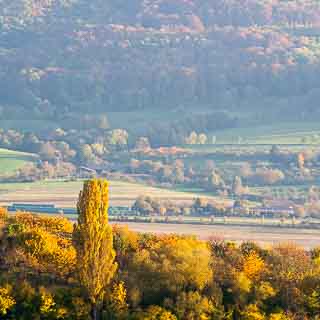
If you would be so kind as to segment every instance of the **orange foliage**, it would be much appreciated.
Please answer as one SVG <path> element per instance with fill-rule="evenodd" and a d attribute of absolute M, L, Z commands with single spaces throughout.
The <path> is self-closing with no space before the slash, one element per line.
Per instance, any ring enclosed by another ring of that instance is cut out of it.
<path fill-rule="evenodd" d="M 29 231 L 23 232 L 20 236 L 20 247 L 26 255 L 26 260 L 32 262 L 31 265 L 38 265 L 43 270 L 49 272 L 53 272 L 59 275 L 64 275 L 73 271 L 75 267 L 76 259 L 76 253 L 71 241 L 69 240 L 50 233 L 41 228 L 36 227 Z"/>
<path fill-rule="evenodd" d="M 246 276 L 250 279 L 256 279 L 261 273 L 264 269 L 265 268 L 265 264 L 263 260 L 255 251 L 251 251 L 245 258 L 245 261 L 243 266 L 243 270 Z"/>
<path fill-rule="evenodd" d="M 70 233 L 73 231 L 73 226 L 71 222 L 67 219 L 61 216 L 57 216 L 51 217 L 38 215 L 27 213 L 18 212 L 13 218 L 15 223 L 24 225 L 26 227 L 31 229 L 39 227 L 47 231 L 53 232 L 57 232 Z"/>
<path fill-rule="evenodd" d="M 2 221 L 6 220 L 8 213 L 6 208 L 4 208 L 0 207 L 0 221 Z"/>

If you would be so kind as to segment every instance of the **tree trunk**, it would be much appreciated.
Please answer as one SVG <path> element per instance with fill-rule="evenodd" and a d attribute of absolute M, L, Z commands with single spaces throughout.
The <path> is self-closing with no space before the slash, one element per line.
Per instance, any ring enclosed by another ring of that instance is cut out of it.
<path fill-rule="evenodd" d="M 98 311 L 97 304 L 94 304 L 92 307 L 92 320 L 98 320 Z"/>

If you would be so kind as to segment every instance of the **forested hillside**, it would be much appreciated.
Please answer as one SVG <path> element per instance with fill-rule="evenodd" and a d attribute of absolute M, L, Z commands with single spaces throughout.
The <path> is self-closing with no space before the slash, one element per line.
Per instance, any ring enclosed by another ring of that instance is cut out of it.
<path fill-rule="evenodd" d="M 212 112 L 223 109 L 239 113 L 245 110 L 267 113 L 282 111 L 282 118 L 302 119 L 315 118 L 319 113 L 320 86 L 319 82 L 320 60 L 320 4 L 318 0 L 213 0 L 114 0 L 110 1 L 94 0 L 3 0 L 0 4 L 0 119 L 64 119 L 94 112 L 155 110 L 159 111 L 203 108 Z"/>

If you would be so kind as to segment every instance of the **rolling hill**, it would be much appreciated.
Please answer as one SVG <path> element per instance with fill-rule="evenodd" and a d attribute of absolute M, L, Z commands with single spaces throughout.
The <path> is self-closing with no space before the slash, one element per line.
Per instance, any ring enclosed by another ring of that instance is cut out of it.
<path fill-rule="evenodd" d="M 37 159 L 37 155 L 29 153 L 20 152 L 6 149 L 0 149 L 0 176 L 10 175 L 15 173 L 16 171 L 24 166 L 28 163 L 33 162 Z"/>
<path fill-rule="evenodd" d="M 2 2 L 0 9 L 0 25 L 2 29 L 0 36 L 0 120 L 37 120 L 66 127 L 78 126 L 85 114 L 112 112 L 119 114 L 114 122 L 118 126 L 118 117 L 127 118 L 128 112 L 145 116 L 146 122 L 141 121 L 139 126 L 152 126 L 153 122 L 148 119 L 148 114 L 171 114 L 176 111 L 181 115 L 198 113 L 200 109 L 206 112 L 226 110 L 239 114 L 240 123 L 246 112 L 252 120 L 258 118 L 260 122 L 315 120 L 320 116 L 318 101 L 320 97 L 320 90 L 318 78 L 320 67 L 319 23 L 320 5 L 316 0 L 301 1 L 223 0 L 214 1 L 202 0 L 152 0 L 119 1 L 81 0 L 29 1 L 7 0 Z M 126 118 L 122 127 L 131 127 Z M 15 121 L 9 127 L 15 127 Z"/>

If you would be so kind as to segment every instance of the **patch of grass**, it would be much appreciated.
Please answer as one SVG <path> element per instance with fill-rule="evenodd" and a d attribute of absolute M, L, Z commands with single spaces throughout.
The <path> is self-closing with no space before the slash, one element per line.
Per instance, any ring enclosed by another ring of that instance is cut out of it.
<path fill-rule="evenodd" d="M 242 128 L 236 128 L 216 131 L 210 134 L 216 136 L 218 144 L 240 143 L 259 144 L 312 144 L 319 143 L 320 139 L 320 122 L 283 122 L 270 125 L 255 126 Z"/>
<path fill-rule="evenodd" d="M 301 198 L 307 197 L 311 184 L 302 184 L 300 185 L 282 185 L 272 186 L 252 187 L 251 186 L 250 191 L 255 194 L 262 195 L 266 195 L 267 193 L 271 194 L 276 197 L 277 195 L 281 197 L 282 196 L 288 196 L 290 195 L 295 196 Z M 312 185 L 319 187 L 319 186 L 316 182 Z"/>
<path fill-rule="evenodd" d="M 14 173 L 19 169 L 26 165 L 26 164 L 34 161 L 37 157 L 36 155 L 28 153 L 21 152 L 10 150 L 4 149 L 0 149 L 0 175 L 9 175 Z"/>

